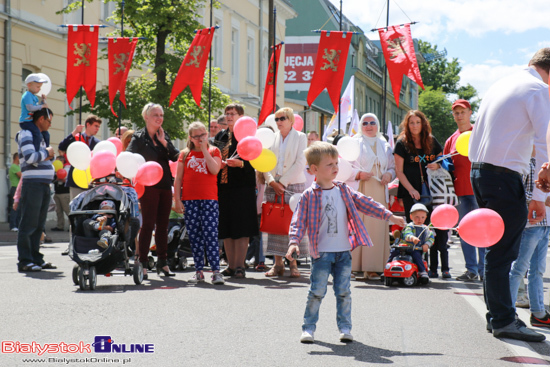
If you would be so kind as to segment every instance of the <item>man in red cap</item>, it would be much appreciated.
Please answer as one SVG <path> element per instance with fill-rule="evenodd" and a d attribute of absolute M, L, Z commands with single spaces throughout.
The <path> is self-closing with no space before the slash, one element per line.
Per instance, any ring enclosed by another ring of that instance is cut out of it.
<path fill-rule="evenodd" d="M 468 157 L 459 154 L 452 157 L 454 168 L 454 182 L 455 192 L 459 199 L 459 204 L 457 208 L 461 219 L 472 210 L 479 209 L 472 188 L 470 179 L 471 163 Z M 470 103 L 466 100 L 462 99 L 457 99 L 452 106 L 452 113 L 458 128 L 446 141 L 444 149 L 444 154 L 453 154 L 457 152 L 456 147 L 456 142 L 459 136 L 463 133 L 472 130 L 471 118 L 472 112 Z M 476 252 L 476 247 L 470 245 L 461 238 L 461 248 L 465 259 L 466 271 L 455 279 L 462 281 L 473 281 L 479 278 L 483 281 L 485 248 L 477 248 L 477 255 Z"/>

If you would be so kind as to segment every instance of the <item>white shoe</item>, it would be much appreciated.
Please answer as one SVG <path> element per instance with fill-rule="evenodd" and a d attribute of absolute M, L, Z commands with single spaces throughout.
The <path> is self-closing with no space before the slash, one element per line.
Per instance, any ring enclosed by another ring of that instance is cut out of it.
<path fill-rule="evenodd" d="M 212 284 L 217 285 L 221 285 L 225 284 L 225 282 L 224 278 L 222 274 L 218 272 L 219 273 L 214 273 L 212 276 Z"/>
<path fill-rule="evenodd" d="M 529 299 L 526 295 L 521 295 L 523 296 L 518 297 L 516 301 L 515 306 L 517 308 L 529 308 L 530 304 Z"/>
<path fill-rule="evenodd" d="M 15 227 L 10 230 L 13 232 L 18 232 L 18 228 L 16 227 Z"/>
<path fill-rule="evenodd" d="M 341 330 L 340 333 L 340 341 L 343 342 L 351 342 L 353 341 L 353 337 L 351 334 L 350 330 Z"/>
<path fill-rule="evenodd" d="M 300 341 L 302 343 L 313 343 L 314 341 L 314 332 L 307 331 L 303 331 L 301 336 Z"/>

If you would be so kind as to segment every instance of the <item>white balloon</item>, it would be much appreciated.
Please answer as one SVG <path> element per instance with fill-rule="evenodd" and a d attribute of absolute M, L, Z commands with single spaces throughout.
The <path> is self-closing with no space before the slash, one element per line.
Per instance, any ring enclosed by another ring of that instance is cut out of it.
<path fill-rule="evenodd" d="M 137 173 L 139 166 L 136 158 L 133 153 L 129 152 L 121 152 L 116 159 L 116 167 L 120 174 L 127 178 L 132 179 Z"/>
<path fill-rule="evenodd" d="M 266 119 L 264 123 L 267 127 L 268 126 L 272 127 L 275 132 L 279 131 L 278 130 L 278 127 L 275 121 L 275 116 L 274 114 L 270 114 Z"/>
<path fill-rule="evenodd" d="M 296 193 L 297 194 L 293 194 L 289 201 L 289 205 L 290 209 L 294 212 L 296 210 L 297 206 L 302 194 Z"/>
<path fill-rule="evenodd" d="M 146 163 L 146 161 L 144 157 L 140 154 L 136 153 L 133 153 L 134 158 L 137 163 L 138 167 L 138 168 L 144 164 Z"/>
<path fill-rule="evenodd" d="M 265 128 L 261 128 L 256 131 L 255 137 L 259 139 L 262 144 L 263 149 L 270 149 L 273 144 L 275 140 L 275 134 L 271 129 Z"/>
<path fill-rule="evenodd" d="M 43 95 L 47 95 L 46 96 L 50 93 L 52 86 L 51 80 L 50 79 L 46 74 L 42 73 L 38 73 L 37 75 L 39 75 L 42 79 L 46 79 L 47 80 L 46 82 L 42 84 L 41 88 L 37 94 L 39 97 Z"/>
<path fill-rule="evenodd" d="M 343 181 L 344 182 L 348 180 L 352 175 L 353 173 L 353 169 L 351 165 L 347 160 L 340 158 L 339 157 L 338 162 L 339 171 L 335 179 L 339 181 Z"/>
<path fill-rule="evenodd" d="M 103 151 L 103 150 L 112 152 L 116 157 L 117 155 L 117 150 L 115 145 L 111 141 L 105 140 L 101 141 L 95 145 L 93 150 L 94 154 L 96 152 Z"/>
<path fill-rule="evenodd" d="M 75 141 L 68 146 L 67 153 L 67 157 L 72 166 L 80 170 L 85 171 L 89 167 L 91 159 L 91 153 L 90 149 L 86 143 L 78 141 Z"/>
<path fill-rule="evenodd" d="M 360 154 L 360 147 L 359 140 L 355 138 L 349 137 L 343 137 L 338 141 L 337 145 L 337 149 L 341 157 L 348 161 L 353 161 L 357 160 Z"/>

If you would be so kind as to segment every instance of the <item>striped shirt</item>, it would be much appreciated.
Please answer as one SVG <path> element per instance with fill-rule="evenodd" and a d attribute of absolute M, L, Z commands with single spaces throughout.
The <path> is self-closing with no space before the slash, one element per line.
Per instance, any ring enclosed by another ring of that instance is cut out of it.
<path fill-rule="evenodd" d="M 18 151 L 23 183 L 28 182 L 33 182 L 50 184 L 53 180 L 54 174 L 54 168 L 51 160 L 47 160 L 49 155 L 43 138 L 41 142 L 40 150 L 36 151 L 34 146 L 32 133 L 28 130 L 20 130 L 16 135 L 15 140 L 18 145 Z"/>
<path fill-rule="evenodd" d="M 292 219 L 289 235 L 290 240 L 289 245 L 298 245 L 307 231 L 309 238 L 309 253 L 312 258 L 319 258 L 319 254 L 318 247 L 319 241 L 322 210 L 322 189 L 315 181 L 310 188 L 304 190 Z M 344 183 L 334 181 L 334 185 L 338 186 L 347 210 L 348 225 L 350 237 L 350 242 L 352 250 L 361 245 L 374 246 L 359 215 L 359 211 L 369 216 L 377 218 L 386 221 L 392 216 L 392 212 L 386 209 L 383 205 L 378 203 L 371 198 L 364 195 L 352 189 Z"/>

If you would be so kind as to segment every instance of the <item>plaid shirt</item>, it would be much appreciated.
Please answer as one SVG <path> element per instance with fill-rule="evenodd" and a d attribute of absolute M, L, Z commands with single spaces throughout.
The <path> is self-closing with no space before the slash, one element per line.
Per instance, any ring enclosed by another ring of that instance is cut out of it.
<path fill-rule="evenodd" d="M 535 185 L 535 177 L 536 159 L 533 157 L 530 158 L 529 166 L 530 170 L 528 175 L 522 175 L 526 196 L 527 207 L 532 199 L 533 192 Z M 533 225 L 527 223 L 526 227 L 547 226 L 547 215 L 543 220 Z M 548 213 L 548 210 L 545 211 Z"/>
<path fill-rule="evenodd" d="M 322 189 L 315 181 L 311 187 L 305 190 L 302 195 L 292 219 L 289 235 L 290 240 L 289 245 L 297 245 L 304 236 L 307 228 L 309 239 L 309 253 L 312 258 L 319 258 L 318 244 L 319 242 L 319 230 L 321 225 L 322 205 Z M 339 187 L 342 198 L 346 206 L 351 247 L 352 250 L 361 245 L 372 247 L 373 245 L 361 218 L 359 216 L 359 211 L 367 215 L 387 221 L 392 216 L 392 212 L 386 209 L 383 205 L 378 203 L 371 198 L 364 195 L 352 189 L 342 182 L 333 182 L 335 186 Z"/>

